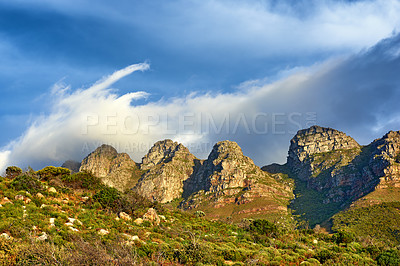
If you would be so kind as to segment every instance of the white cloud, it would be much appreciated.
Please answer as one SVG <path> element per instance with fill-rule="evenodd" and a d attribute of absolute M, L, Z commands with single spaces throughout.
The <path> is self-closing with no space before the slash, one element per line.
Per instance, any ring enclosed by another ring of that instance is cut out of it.
<path fill-rule="evenodd" d="M 24 167 L 30 165 L 37 168 L 50 164 L 59 164 L 68 159 L 81 159 L 102 143 L 112 144 L 121 152 L 128 152 L 134 160 L 139 162 L 154 142 L 162 139 L 169 138 L 183 142 L 198 157 L 205 158 L 216 141 L 228 139 L 238 142 L 244 152 L 260 165 L 272 162 L 284 162 L 290 139 L 298 129 L 317 124 L 336 128 L 350 134 L 363 144 L 381 136 L 389 130 L 400 130 L 396 126 L 400 116 L 400 108 L 397 101 L 400 97 L 400 78 L 396 70 L 400 68 L 400 60 L 398 55 L 387 56 L 387 51 L 399 45 L 400 39 L 400 35 L 393 38 L 385 40 L 366 52 L 355 56 L 331 61 L 290 72 L 287 77 L 275 82 L 261 81 L 243 82 L 236 93 L 226 93 L 190 94 L 186 96 L 152 102 L 143 100 L 149 95 L 145 92 L 134 92 L 118 96 L 110 86 L 123 77 L 139 70 L 146 70 L 149 66 L 145 64 L 132 65 L 102 79 L 91 87 L 70 92 L 67 86 L 58 84 L 53 88 L 52 99 L 53 108 L 49 115 L 37 117 L 22 136 L 1 149 L 0 165 L 3 169 L 7 165 L 12 164 Z"/>

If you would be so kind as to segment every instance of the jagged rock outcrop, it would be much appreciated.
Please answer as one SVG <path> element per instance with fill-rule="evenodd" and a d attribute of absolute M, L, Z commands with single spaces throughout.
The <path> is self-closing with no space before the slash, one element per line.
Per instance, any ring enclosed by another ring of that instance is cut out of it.
<path fill-rule="evenodd" d="M 379 184 L 378 188 L 385 188 L 389 186 L 400 187 L 400 131 L 390 131 L 384 136 L 380 139 L 375 140 L 371 145 L 373 149 L 370 163 L 372 171 L 376 176 L 380 177 Z"/>
<path fill-rule="evenodd" d="M 337 202 L 343 202 L 355 200 L 367 194 L 376 189 L 390 186 L 400 186 L 399 180 L 400 170 L 398 162 L 400 149 L 400 136 L 399 132 L 390 132 L 383 137 L 366 146 L 360 146 L 354 139 L 339 131 L 333 129 L 314 126 L 308 129 L 300 130 L 292 139 L 288 155 L 287 166 L 293 176 L 307 182 L 308 187 L 325 193 L 324 203 Z"/>
<path fill-rule="evenodd" d="M 181 207 L 185 209 L 192 209 L 206 206 L 218 209 L 221 208 L 226 208 L 231 210 L 230 216 L 244 214 L 249 214 L 282 211 L 286 211 L 286 206 L 283 202 L 288 201 L 292 196 L 292 184 L 288 181 L 279 181 L 269 174 L 263 171 L 249 158 L 243 155 L 241 148 L 235 142 L 229 141 L 221 141 L 216 144 L 208 157 L 189 180 L 185 181 L 185 191 L 189 196 L 186 200 L 182 202 Z M 259 201 L 263 208 L 248 207 L 247 203 L 254 201 Z M 232 207 L 242 205 L 236 208 Z"/>
<path fill-rule="evenodd" d="M 125 153 L 118 153 L 116 149 L 109 145 L 103 144 L 81 161 L 80 171 L 87 171 L 100 178 L 104 184 L 108 185 L 122 191 L 132 187 L 137 183 L 139 169 L 136 163 Z"/>
<path fill-rule="evenodd" d="M 168 139 L 155 143 L 142 160 L 141 170 L 146 171 L 140 179 L 134 189 L 137 193 L 151 200 L 163 203 L 169 202 L 175 199 L 182 197 L 183 191 L 183 182 L 189 178 L 193 174 L 195 167 L 199 164 L 199 160 L 193 155 L 189 151 L 185 146 Z"/>
<path fill-rule="evenodd" d="M 334 129 L 317 126 L 312 126 L 312 127 L 298 131 L 296 135 L 291 139 L 288 155 L 287 163 L 292 172 L 297 174 L 298 178 L 306 180 L 314 174 L 314 170 L 318 170 L 321 168 L 313 165 L 316 156 L 314 155 L 322 154 L 334 151 L 347 150 L 355 149 L 356 150 L 360 149 L 360 145 L 355 140 L 344 133 Z"/>

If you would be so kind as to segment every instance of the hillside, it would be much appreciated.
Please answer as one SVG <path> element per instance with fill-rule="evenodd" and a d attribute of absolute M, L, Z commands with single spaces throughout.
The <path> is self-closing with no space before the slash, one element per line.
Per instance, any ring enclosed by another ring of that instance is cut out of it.
<path fill-rule="evenodd" d="M 253 220 L 245 219 L 235 224 L 211 220 L 201 211 L 192 214 L 152 202 L 131 191 L 124 193 L 102 184 L 100 179 L 86 173 L 69 174 L 65 168 L 49 167 L 37 172 L 29 171 L 24 173 L 16 168 L 11 168 L 6 178 L 0 178 L 0 196 L 1 200 L 0 213 L 0 262 L 5 265 L 125 265 L 169 264 L 178 265 L 202 263 L 212 265 L 303 265 L 334 264 L 338 263 L 372 265 L 386 261 L 387 257 L 398 259 L 396 251 L 386 250 L 385 246 L 375 246 L 354 242 L 354 236 L 341 233 L 329 235 L 319 230 L 297 230 L 293 219 L 286 219 L 274 224 L 265 220 Z"/>

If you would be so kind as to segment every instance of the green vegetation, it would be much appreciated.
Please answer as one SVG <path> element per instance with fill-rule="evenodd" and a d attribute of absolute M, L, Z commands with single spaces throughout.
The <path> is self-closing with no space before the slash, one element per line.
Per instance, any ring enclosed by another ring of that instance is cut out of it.
<path fill-rule="evenodd" d="M 400 202 L 388 202 L 366 207 L 356 208 L 352 208 L 344 212 L 339 213 L 333 217 L 333 230 L 341 230 L 353 233 L 361 241 L 368 241 L 372 239 L 376 242 L 381 242 L 382 245 L 400 245 L 400 226 L 399 222 L 400 218 Z"/>
<path fill-rule="evenodd" d="M 70 174 L 62 173 L 43 178 L 34 172 L 30 171 L 10 179 L 0 178 L 0 200 L 6 197 L 13 203 L 3 203 L 0 212 L 0 265 L 101 265 L 170 264 L 247 265 L 317 265 L 321 263 L 328 265 L 336 264 L 349 265 L 398 265 L 399 256 L 395 241 L 384 245 L 380 242 L 369 241 L 360 241 L 360 232 L 351 230 L 349 225 L 332 235 L 319 231 L 296 229 L 297 225 L 291 216 L 282 216 L 278 219 L 244 219 L 238 222 L 213 221 L 203 211 L 183 212 L 169 206 L 151 202 L 129 191 L 122 193 L 113 188 L 102 185 L 99 180 L 87 173 Z M 147 221 L 137 225 L 134 220 L 142 217 L 150 207 L 155 208 L 161 219 L 160 225 L 154 225 Z M 131 220 L 120 219 L 117 214 L 122 211 L 132 216 Z M 46 189 L 52 185 L 57 188 L 57 193 L 48 193 Z M 394 204 L 391 208 L 397 211 L 400 206 Z M 44 196 L 38 197 L 36 192 L 41 192 Z M 99 234 L 103 228 L 107 233 Z"/>
<path fill-rule="evenodd" d="M 10 186 L 12 188 L 16 191 L 20 191 L 23 190 L 27 191 L 32 194 L 35 194 L 44 190 L 44 188 L 42 184 L 37 178 L 37 177 L 28 173 L 24 173 L 16 177 L 11 181 Z"/>
<path fill-rule="evenodd" d="M 48 166 L 44 168 L 36 172 L 36 173 L 40 179 L 46 181 L 52 178 L 57 177 L 62 177 L 70 175 L 70 173 L 71 173 L 69 169 L 61 167 Z"/>
<path fill-rule="evenodd" d="M 10 179 L 15 178 L 17 176 L 21 175 L 22 173 L 22 169 L 16 166 L 11 166 L 6 168 L 6 177 Z"/>

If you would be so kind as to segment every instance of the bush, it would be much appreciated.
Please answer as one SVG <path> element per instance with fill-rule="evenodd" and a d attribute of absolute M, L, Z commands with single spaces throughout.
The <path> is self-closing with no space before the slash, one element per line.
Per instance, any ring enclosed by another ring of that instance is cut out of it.
<path fill-rule="evenodd" d="M 180 250 L 175 252 L 174 257 L 180 263 L 192 265 L 198 263 L 209 263 L 216 264 L 215 261 L 217 258 L 212 256 L 212 253 L 208 250 L 202 245 L 195 243 L 188 243 Z"/>
<path fill-rule="evenodd" d="M 36 172 L 36 173 L 42 181 L 43 180 L 47 181 L 48 180 L 55 177 L 62 177 L 70 175 L 70 173 L 71 173 L 69 169 L 61 167 L 48 166 L 44 168 Z"/>
<path fill-rule="evenodd" d="M 27 174 L 23 174 L 15 178 L 11 183 L 11 187 L 17 191 L 22 190 L 28 191 L 29 193 L 34 194 L 38 192 L 43 191 L 43 188 L 41 182 L 35 177 Z"/>
<path fill-rule="evenodd" d="M 13 242 L 9 240 L 5 240 L 5 239 L 0 237 L 0 261 L 1 265 L 15 265 L 16 263 L 16 255 L 18 254 L 18 250 Z"/>
<path fill-rule="evenodd" d="M 400 265 L 400 258 L 398 252 L 394 250 L 383 251 L 377 258 L 377 261 L 378 265 L 390 266 L 395 265 Z"/>
<path fill-rule="evenodd" d="M 80 188 L 92 190 L 99 188 L 101 184 L 101 180 L 90 173 L 84 172 L 80 172 L 70 175 L 64 175 L 61 179 L 66 185 L 72 188 L 76 189 Z"/>
<path fill-rule="evenodd" d="M 274 224 L 270 222 L 267 220 L 262 219 L 253 220 L 249 227 L 249 230 L 257 233 L 261 235 L 272 236 L 277 234 L 278 232 L 278 227 Z"/>
<path fill-rule="evenodd" d="M 323 264 L 324 263 L 329 260 L 334 259 L 336 257 L 336 253 L 330 250 L 325 249 L 320 251 L 319 251 L 316 256 L 316 259 Z"/>
<path fill-rule="evenodd" d="M 10 179 L 12 179 L 22 174 L 22 169 L 16 166 L 11 166 L 6 168 L 6 177 Z"/>
<path fill-rule="evenodd" d="M 115 211 L 119 211 L 122 207 L 122 200 L 121 193 L 116 189 L 111 187 L 105 186 L 102 189 L 93 196 L 93 199 L 99 203 L 100 203 L 103 208 L 107 208 L 111 209 Z"/>
<path fill-rule="evenodd" d="M 338 233 L 334 234 L 333 239 L 337 244 L 341 244 L 342 243 L 347 244 L 353 242 L 355 238 L 354 234 L 350 232 L 340 231 Z"/>

